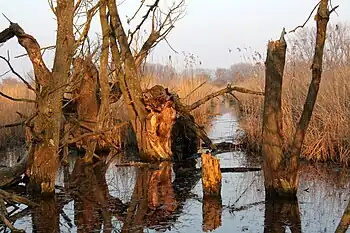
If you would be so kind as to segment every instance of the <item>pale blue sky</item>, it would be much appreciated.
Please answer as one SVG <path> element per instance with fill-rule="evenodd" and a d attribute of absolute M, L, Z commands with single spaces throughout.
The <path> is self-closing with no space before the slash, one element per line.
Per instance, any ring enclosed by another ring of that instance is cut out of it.
<path fill-rule="evenodd" d="M 298 25 L 303 23 L 318 0 L 231 0 L 187 0 L 186 16 L 176 26 L 169 38 L 169 42 L 176 50 L 195 54 L 203 63 L 197 67 L 205 68 L 228 67 L 232 64 L 241 61 L 236 48 L 250 47 L 254 50 L 261 52 L 265 51 L 268 40 L 278 38 L 282 28 L 291 29 Z M 1 0 L 1 8 L 0 13 L 6 14 L 11 20 L 20 24 L 26 32 L 34 36 L 42 47 L 54 44 L 56 24 L 53 15 L 50 11 L 46 0 L 31 1 L 27 0 Z M 177 66 L 183 66 L 183 56 L 176 56 L 164 42 L 155 49 L 149 60 L 157 62 L 166 62 L 169 55 L 171 55 Z M 332 14 L 330 22 L 350 22 L 350 0 L 332 0 L 333 5 L 341 5 L 337 11 L 339 15 Z M 8 49 L 12 57 L 25 51 L 17 44 L 17 40 L 13 39 L 0 48 L 0 55 L 6 55 Z M 18 59 L 12 58 L 15 68 L 21 73 L 30 71 L 31 65 L 26 57 Z M 121 6 L 121 13 L 131 15 L 139 1 L 133 0 L 125 0 L 129 3 Z M 8 22 L 0 15 L 0 31 L 9 26 Z M 8 69 L 2 61 L 0 67 L 0 74 Z M 50 68 L 52 66 L 49 54 L 45 57 Z M 99 30 L 96 23 L 92 30 Z M 308 26 L 315 25 L 312 19 Z M 228 48 L 232 48 L 232 53 L 228 53 Z"/>

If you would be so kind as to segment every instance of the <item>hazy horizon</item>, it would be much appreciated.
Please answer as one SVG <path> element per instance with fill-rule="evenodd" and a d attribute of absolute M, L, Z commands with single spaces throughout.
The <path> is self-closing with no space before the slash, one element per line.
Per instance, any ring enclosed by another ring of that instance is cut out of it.
<path fill-rule="evenodd" d="M 215 2 L 207 2 L 196 0 L 187 0 L 186 16 L 176 24 L 168 39 L 171 46 L 180 54 L 175 54 L 166 43 L 160 43 L 148 58 L 148 62 L 166 64 L 170 55 L 172 59 L 172 64 L 177 68 L 184 68 L 185 64 L 182 52 L 193 54 L 198 62 L 196 68 L 208 69 L 223 68 L 228 68 L 233 64 L 243 61 L 237 48 L 247 48 L 261 53 L 265 52 L 268 40 L 277 39 L 283 27 L 288 31 L 303 23 L 319 0 L 306 1 L 298 0 L 292 2 L 285 0 L 278 1 L 270 0 L 263 1 L 249 0 L 239 2 L 227 0 L 222 0 Z M 41 47 L 44 47 L 55 44 L 55 37 L 56 23 L 47 1 L 39 1 L 34 4 L 32 1 L 14 0 L 3 4 L 0 12 L 8 16 L 12 21 L 17 23 L 28 33 L 37 39 Z M 15 69 L 22 74 L 32 70 L 31 64 L 28 57 L 13 58 L 26 52 L 18 43 L 14 37 L 0 47 L 0 55 L 7 56 L 7 51 L 10 52 L 11 61 Z M 332 14 L 330 23 L 350 23 L 350 16 L 345 12 L 350 12 L 350 1 L 344 0 L 332 0 L 333 6 L 340 5 L 336 14 Z M 139 3 L 128 0 L 120 6 L 121 16 L 132 15 Z M 52 60 L 53 52 L 47 52 L 44 57 L 48 67 L 52 68 Z M 98 16 L 96 16 L 95 22 L 92 26 L 90 36 L 99 31 Z M 1 31 L 10 25 L 4 17 L 0 16 Z M 6 64 L 1 60 L 0 67 L 0 75 L 8 70 Z M 312 17 L 306 26 L 314 26 L 315 22 Z"/>

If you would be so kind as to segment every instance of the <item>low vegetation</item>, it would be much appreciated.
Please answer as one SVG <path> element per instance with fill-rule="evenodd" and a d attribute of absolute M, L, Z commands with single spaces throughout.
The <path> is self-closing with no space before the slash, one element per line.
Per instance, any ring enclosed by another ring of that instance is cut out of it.
<path fill-rule="evenodd" d="M 349 57 L 350 40 L 349 27 L 345 25 L 332 25 L 329 30 L 330 34 L 326 46 L 325 63 L 320 90 L 312 117 L 306 136 L 302 151 L 302 157 L 308 160 L 319 161 L 332 161 L 347 164 L 350 162 L 350 130 L 348 126 L 350 123 L 350 55 Z M 305 29 L 300 32 L 295 39 L 289 41 L 289 48 L 297 48 L 300 52 L 289 51 L 283 82 L 282 102 L 283 114 L 283 134 L 286 140 L 284 146 L 286 149 L 290 147 L 292 138 L 296 128 L 296 124 L 300 117 L 307 92 L 308 87 L 311 80 L 311 73 L 310 69 L 312 50 L 310 51 L 310 47 L 314 42 L 309 40 L 314 31 L 310 29 Z M 256 152 L 261 150 L 261 137 L 263 102 L 263 98 L 258 98 L 248 95 L 238 95 L 241 102 L 241 109 L 240 124 L 245 133 L 243 140 L 248 150 Z M 264 69 L 258 69 L 254 66 L 255 75 L 247 76 L 236 81 L 238 85 L 255 90 L 263 90 L 264 86 Z"/>
<path fill-rule="evenodd" d="M 179 96 L 183 103 L 188 104 L 192 103 L 217 90 L 219 88 L 210 82 L 206 76 L 202 75 L 189 75 L 175 74 L 174 79 L 168 80 L 161 78 L 166 75 L 154 74 L 147 74 L 142 83 L 143 88 L 149 88 L 157 84 L 159 84 L 169 88 L 169 92 L 176 92 Z M 5 98 L 0 98 L 0 109 L 2 116 L 0 119 L 0 149 L 4 149 L 24 145 L 25 141 L 25 129 L 24 125 L 20 125 L 13 127 L 3 127 L 3 126 L 15 123 L 19 123 L 23 121 L 21 115 L 28 116 L 33 111 L 33 107 L 31 103 L 11 101 Z M 34 94 L 20 81 L 10 78 L 8 78 L 3 80 L 0 86 L 1 91 L 15 98 L 34 98 Z M 219 113 L 218 107 L 221 100 L 217 99 L 213 99 L 192 112 L 197 123 L 201 126 L 206 126 L 210 124 L 211 117 Z M 127 120 L 127 115 L 125 115 L 125 108 L 123 111 L 123 102 L 122 100 L 113 105 L 113 112 L 116 118 L 123 120 Z"/>

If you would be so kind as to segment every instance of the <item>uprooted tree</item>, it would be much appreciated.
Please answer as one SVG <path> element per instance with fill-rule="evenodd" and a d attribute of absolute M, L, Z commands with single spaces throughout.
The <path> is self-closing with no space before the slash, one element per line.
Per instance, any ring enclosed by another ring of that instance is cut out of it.
<path fill-rule="evenodd" d="M 313 62 L 311 67 L 312 78 L 306 98 L 302 114 L 296 129 L 291 147 L 287 151 L 283 149 L 285 144 L 282 127 L 282 110 L 281 105 L 282 81 L 285 62 L 287 44 L 284 38 L 285 31 L 283 30 L 281 37 L 278 41 L 270 41 L 268 45 L 266 63 L 265 97 L 262 134 L 263 132 L 262 153 L 264 160 L 264 173 L 266 197 L 273 197 L 277 196 L 288 197 L 295 197 L 298 189 L 298 164 L 302 146 L 305 136 L 307 128 L 311 119 L 314 106 L 316 101 L 322 74 L 322 65 L 323 53 L 326 35 L 327 24 L 329 20 L 330 13 L 338 7 L 329 10 L 328 6 L 329 0 L 321 0 L 315 18 L 317 27 L 316 41 Z"/>
<path fill-rule="evenodd" d="M 24 123 L 29 133 L 29 156 L 26 168 L 26 175 L 30 177 L 29 185 L 32 190 L 47 193 L 54 192 L 55 176 L 61 161 L 60 152 L 64 151 L 64 159 L 67 153 L 67 145 L 79 142 L 85 149 L 85 161 L 92 161 L 99 139 L 106 144 L 113 144 L 113 133 L 106 134 L 112 130 L 107 128 L 105 123 L 109 116 L 107 112 L 109 104 L 123 96 L 123 100 L 127 107 L 130 121 L 136 140 L 138 151 L 141 157 L 147 160 L 170 160 L 177 148 L 174 142 L 175 135 L 184 135 L 182 128 L 191 132 L 190 143 L 193 145 L 187 153 L 196 153 L 196 142 L 197 135 L 210 147 L 214 148 L 210 140 L 202 129 L 196 125 L 190 112 L 211 99 L 224 94 L 231 94 L 239 92 L 261 95 L 264 93 L 247 90 L 243 88 L 229 86 L 202 99 L 190 105 L 183 105 L 176 93 L 171 93 L 165 88 L 161 86 L 156 86 L 143 91 L 140 84 L 141 78 L 140 68 L 153 48 L 171 32 L 175 22 L 182 18 L 184 10 L 184 0 L 173 3 L 167 11 L 161 9 L 159 0 L 155 0 L 153 4 L 147 5 L 143 0 L 134 16 L 129 19 L 128 23 L 135 21 L 138 15 L 140 21 L 133 30 L 126 30 L 122 24 L 116 0 L 89 1 L 59 0 L 55 2 L 49 1 L 51 8 L 57 19 L 57 34 L 54 61 L 52 71 L 48 69 L 41 56 L 41 49 L 34 37 L 26 33 L 18 24 L 10 22 L 10 26 L 0 33 L 0 44 L 16 36 L 19 43 L 26 51 L 32 63 L 35 77 L 35 87 L 31 86 L 25 79 L 16 74 L 36 95 L 35 100 L 13 98 L 1 92 L 2 97 L 17 101 L 26 101 L 35 104 L 34 113 L 26 119 Z M 84 49 L 84 44 L 87 40 L 91 22 L 93 17 L 99 11 L 102 36 L 100 54 L 98 62 L 94 63 L 92 53 L 85 55 L 77 54 Z M 70 92 L 74 98 L 68 101 L 75 102 L 76 119 L 67 119 L 63 118 L 62 103 L 66 92 Z M 135 37 L 146 24 L 150 22 L 150 32 L 139 50 L 134 48 Z M 81 10 L 85 10 L 86 22 L 78 27 L 74 23 Z M 145 15 L 141 15 L 141 7 L 146 11 Z M 123 124 L 114 127 L 119 127 Z"/>

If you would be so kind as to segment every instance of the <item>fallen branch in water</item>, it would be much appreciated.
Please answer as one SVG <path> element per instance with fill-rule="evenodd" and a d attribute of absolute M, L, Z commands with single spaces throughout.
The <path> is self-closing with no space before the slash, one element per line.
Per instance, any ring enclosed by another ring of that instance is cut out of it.
<path fill-rule="evenodd" d="M 235 212 L 249 209 L 249 208 L 260 205 L 265 203 L 265 201 L 262 201 L 258 202 L 252 203 L 238 207 L 232 206 L 226 207 L 228 208 L 230 213 L 233 214 Z"/>
<path fill-rule="evenodd" d="M 160 167 L 156 164 L 142 162 L 138 162 L 130 161 L 132 162 L 128 162 L 119 164 L 115 164 L 116 167 L 132 167 L 130 166 L 139 167 L 145 167 L 157 169 Z"/>
<path fill-rule="evenodd" d="M 7 202 L 19 204 L 24 204 L 28 206 L 29 207 L 36 207 L 37 205 L 37 204 L 25 198 L 13 193 L 8 192 L 4 190 L 0 189 L 0 199 L 5 200 Z"/>
<path fill-rule="evenodd" d="M 28 206 L 29 207 L 33 207 L 37 206 L 37 204 L 25 198 L 9 192 L 0 189 L 0 221 L 4 223 L 5 226 L 9 228 L 12 232 L 25 232 L 24 230 L 20 230 L 14 227 L 12 223 L 8 218 L 9 215 L 6 208 L 5 202 L 7 203 L 24 204 Z"/>
<path fill-rule="evenodd" d="M 21 179 L 22 174 L 24 174 L 26 166 L 28 159 L 28 154 L 26 154 L 20 161 L 19 163 L 14 166 L 10 167 L 6 167 L 0 168 L 0 187 L 10 186 L 12 184 Z"/>
<path fill-rule="evenodd" d="M 255 167 L 234 167 L 232 168 L 220 168 L 222 174 L 223 173 L 236 173 L 234 172 L 238 173 L 249 172 L 261 171 L 261 168 Z"/>

